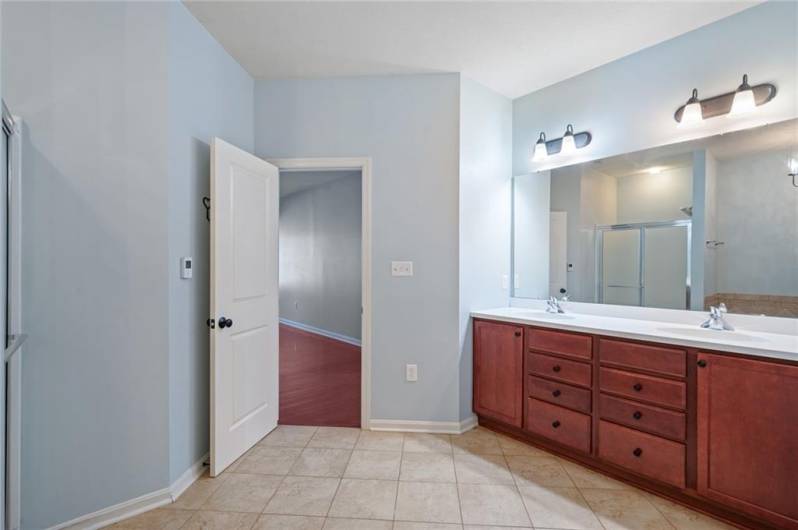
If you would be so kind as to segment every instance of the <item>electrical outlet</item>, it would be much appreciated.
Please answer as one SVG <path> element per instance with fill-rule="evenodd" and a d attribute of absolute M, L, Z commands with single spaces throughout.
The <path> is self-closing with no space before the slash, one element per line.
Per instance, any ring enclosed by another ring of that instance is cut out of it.
<path fill-rule="evenodd" d="M 418 368 L 416 364 L 406 364 L 406 381 L 411 382 L 418 382 Z"/>
<path fill-rule="evenodd" d="M 391 270 L 392 276 L 399 276 L 408 277 L 413 276 L 413 261 L 392 261 L 391 266 Z"/>
<path fill-rule="evenodd" d="M 509 287 L 509 276 L 507 275 L 502 275 L 501 284 L 501 288 L 506 291 Z"/>

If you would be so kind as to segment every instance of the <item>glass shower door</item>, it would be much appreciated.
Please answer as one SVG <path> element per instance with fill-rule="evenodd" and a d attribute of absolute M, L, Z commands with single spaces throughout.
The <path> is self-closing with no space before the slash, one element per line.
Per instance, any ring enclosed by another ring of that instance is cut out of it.
<path fill-rule="evenodd" d="M 641 305 L 641 265 L 640 261 L 641 245 L 641 231 L 635 227 L 626 229 L 617 229 L 605 231 L 602 237 L 602 252 L 601 256 L 602 276 L 599 303 L 622 305 Z"/>

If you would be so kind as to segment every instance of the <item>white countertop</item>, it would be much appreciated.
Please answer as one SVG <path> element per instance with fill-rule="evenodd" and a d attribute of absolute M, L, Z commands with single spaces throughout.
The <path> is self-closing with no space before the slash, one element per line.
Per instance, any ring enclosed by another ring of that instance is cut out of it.
<path fill-rule="evenodd" d="M 563 314 L 550 314 L 538 309 L 530 309 L 515 307 L 506 307 L 472 312 L 471 317 L 491 320 L 597 334 L 698 348 L 780 359 L 798 362 L 798 335 L 747 330 L 739 327 L 733 331 L 719 331 L 704 329 L 694 325 L 664 321 L 644 320 L 567 312 Z"/>

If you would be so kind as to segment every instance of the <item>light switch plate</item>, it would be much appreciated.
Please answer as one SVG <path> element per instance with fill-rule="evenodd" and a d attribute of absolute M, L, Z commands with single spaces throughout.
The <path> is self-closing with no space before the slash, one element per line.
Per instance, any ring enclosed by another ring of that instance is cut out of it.
<path fill-rule="evenodd" d="M 502 275 L 501 286 L 502 289 L 505 290 L 509 289 L 509 276 L 507 275 Z"/>
<path fill-rule="evenodd" d="M 418 382 L 418 368 L 416 364 L 406 364 L 406 381 L 411 382 Z"/>
<path fill-rule="evenodd" d="M 391 266 L 391 270 L 392 276 L 403 277 L 409 277 L 413 276 L 413 261 L 392 261 Z"/>

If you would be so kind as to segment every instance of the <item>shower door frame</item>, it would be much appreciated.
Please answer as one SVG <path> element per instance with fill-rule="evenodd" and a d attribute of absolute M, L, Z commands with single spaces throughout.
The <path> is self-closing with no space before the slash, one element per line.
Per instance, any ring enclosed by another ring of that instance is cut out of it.
<path fill-rule="evenodd" d="M 595 296 L 598 303 L 604 303 L 604 288 L 603 284 L 604 262 L 603 250 L 604 234 L 608 232 L 626 230 L 637 230 L 639 234 L 638 273 L 638 307 L 647 307 L 643 305 L 645 297 L 645 253 L 646 249 L 645 240 L 646 229 L 653 228 L 686 227 L 687 235 L 686 241 L 687 249 L 686 277 L 685 286 L 685 309 L 689 310 L 691 306 L 691 267 L 692 219 L 679 219 L 675 220 L 637 223 L 628 223 L 609 225 L 595 225 L 595 255 L 596 271 Z"/>

